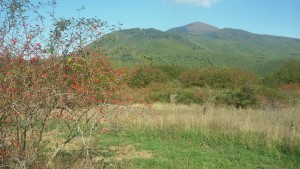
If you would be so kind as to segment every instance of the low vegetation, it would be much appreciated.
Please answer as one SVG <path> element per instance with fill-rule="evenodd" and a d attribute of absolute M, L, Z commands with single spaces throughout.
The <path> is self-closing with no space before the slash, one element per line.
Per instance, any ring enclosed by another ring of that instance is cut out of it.
<path fill-rule="evenodd" d="M 151 107 L 155 113 L 150 116 L 145 117 L 136 115 L 141 109 L 136 109 L 134 105 L 122 113 L 112 125 L 109 134 L 95 136 L 91 142 L 89 163 L 90 161 L 90 168 L 202 168 L 294 168 L 300 168 L 300 156 L 299 107 L 284 109 L 267 109 L 263 110 L 251 109 L 237 109 L 230 107 L 208 105 L 202 106 L 194 104 L 190 105 L 180 105 L 156 103 Z M 73 140 L 69 146 L 57 157 L 57 161 L 52 165 L 58 168 L 66 167 L 75 168 L 80 168 L 87 164 L 84 162 L 87 160 L 80 145 L 81 139 L 77 140 Z M 71 160 L 69 163 L 62 162 Z"/>
<path fill-rule="evenodd" d="M 150 102 L 154 102 L 152 101 L 170 103 L 170 94 L 176 94 L 176 103 L 191 104 L 191 103 L 204 104 L 208 102 L 218 105 L 221 104 L 244 108 L 250 107 L 255 108 L 274 107 L 283 107 L 299 105 L 300 95 L 299 91 L 300 87 L 299 77 L 300 73 L 299 68 L 299 60 L 290 60 L 277 69 L 263 77 L 259 77 L 252 72 L 234 68 L 206 68 L 202 69 L 196 68 L 189 68 L 166 66 L 151 66 L 147 65 L 136 68 L 129 69 L 126 82 L 130 88 L 134 89 L 134 92 L 144 96 L 144 100 Z"/>

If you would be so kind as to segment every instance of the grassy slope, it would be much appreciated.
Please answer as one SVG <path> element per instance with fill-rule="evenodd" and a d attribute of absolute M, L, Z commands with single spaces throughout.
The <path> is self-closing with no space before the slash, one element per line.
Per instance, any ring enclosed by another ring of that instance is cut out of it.
<path fill-rule="evenodd" d="M 145 63 L 145 57 L 151 58 L 154 64 L 159 65 L 177 65 L 189 67 L 204 67 L 209 66 L 228 67 L 240 67 L 252 70 L 260 74 L 270 71 L 280 64 L 284 59 L 293 58 L 300 58 L 300 40 L 296 39 L 263 35 L 254 34 L 240 30 L 230 29 L 222 29 L 214 33 L 200 35 L 196 35 L 174 32 L 164 32 L 153 29 L 130 29 L 112 33 L 110 36 L 119 37 L 113 42 L 103 42 L 99 41 L 92 45 L 107 49 L 114 62 L 120 65 L 130 65 L 134 63 Z"/>

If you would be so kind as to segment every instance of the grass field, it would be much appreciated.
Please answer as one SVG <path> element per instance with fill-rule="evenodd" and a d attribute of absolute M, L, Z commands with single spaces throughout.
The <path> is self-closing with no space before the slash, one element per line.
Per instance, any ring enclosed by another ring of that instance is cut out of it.
<path fill-rule="evenodd" d="M 300 112 L 299 107 L 281 110 L 277 109 L 258 110 L 246 109 L 246 110 L 227 107 L 217 107 L 209 105 L 205 106 L 195 105 L 177 105 L 156 103 L 153 106 L 154 113 L 150 115 L 137 115 L 136 111 L 132 111 L 124 112 L 119 118 L 117 123 L 112 125 L 110 133 L 105 135 L 99 135 L 91 142 L 90 161 L 94 168 L 250 168 L 288 168 L 300 168 Z M 58 158 L 61 163 L 55 167 L 60 169 L 62 164 L 67 168 L 81 168 L 84 163 L 82 160 L 77 160 L 83 158 L 80 147 L 80 140 L 74 140 Z M 65 163 L 66 160 L 71 163 Z"/>

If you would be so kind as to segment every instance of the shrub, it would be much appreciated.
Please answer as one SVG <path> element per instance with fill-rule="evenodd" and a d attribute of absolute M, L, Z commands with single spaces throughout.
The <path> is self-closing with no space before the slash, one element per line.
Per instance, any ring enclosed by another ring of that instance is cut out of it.
<path fill-rule="evenodd" d="M 102 36 L 101 31 L 108 29 L 107 24 L 96 18 L 88 19 L 82 17 L 67 19 L 63 18 L 57 19 L 52 14 L 50 20 L 54 23 L 45 29 L 43 22 L 43 17 L 37 10 L 45 4 L 26 0 L 6 0 L 0 2 L 0 83 L 0 168 L 33 168 L 37 158 L 47 154 L 43 152 L 44 134 L 49 130 L 48 125 L 56 126 L 56 133 L 63 132 L 63 141 L 52 147 L 53 151 L 48 159 L 50 164 L 56 156 L 70 141 L 79 136 L 83 137 L 90 136 L 96 131 L 100 134 L 109 131 L 109 129 L 103 130 L 108 121 L 112 121 L 118 111 L 105 109 L 108 104 L 113 105 L 126 104 L 124 100 L 115 99 L 122 83 L 122 74 L 120 70 L 110 66 L 107 58 L 98 53 L 93 53 L 85 48 L 85 45 Z M 88 157 L 88 143 L 83 140 L 85 153 Z M 53 0 L 51 9 L 57 4 Z M 50 36 L 46 30 L 50 28 Z M 97 110 L 90 112 L 95 106 Z M 31 13 L 30 17 L 24 15 Z"/>
<path fill-rule="evenodd" d="M 203 75 L 201 70 L 199 69 L 190 69 L 181 73 L 179 77 L 179 81 L 184 85 L 182 86 L 189 87 L 196 86 L 200 87 L 204 87 L 206 84 L 205 77 Z"/>
<path fill-rule="evenodd" d="M 148 66 L 138 66 L 140 67 L 136 67 L 129 75 L 127 79 L 127 82 L 128 86 L 138 88 L 145 87 L 152 83 L 163 83 L 167 82 L 169 78 L 165 73 L 158 69 Z"/>
<path fill-rule="evenodd" d="M 203 103 L 203 99 L 202 98 L 199 94 L 195 89 L 183 89 L 178 91 L 177 99 L 177 103 L 187 104 L 191 104 L 194 103 L 199 104 Z"/>
<path fill-rule="evenodd" d="M 170 93 L 172 92 L 165 91 L 167 92 L 162 91 L 158 92 L 160 91 L 156 92 L 153 92 L 152 95 L 151 93 L 148 100 L 146 101 L 150 102 L 154 102 L 152 101 L 156 102 L 169 103 L 170 101 Z"/>
<path fill-rule="evenodd" d="M 236 107 L 237 108 L 245 108 L 252 105 L 255 105 L 257 102 L 256 90 L 251 86 L 247 85 L 245 85 L 237 89 L 228 91 L 224 94 L 216 98 L 217 102 L 223 103 L 228 105 L 232 105 Z"/>
<path fill-rule="evenodd" d="M 149 100 L 157 102 L 170 103 L 170 95 L 176 93 L 176 103 L 183 104 L 193 104 L 191 103 L 199 104 L 203 103 L 203 99 L 201 93 L 199 93 L 196 89 L 192 88 L 188 89 L 179 89 L 172 91 L 158 91 L 153 93 L 148 97 L 150 98 Z"/>
<path fill-rule="evenodd" d="M 281 100 L 285 99 L 284 93 L 279 90 L 275 88 L 273 88 L 266 86 L 261 86 L 259 92 L 260 95 L 265 97 L 269 99 L 270 100 Z"/>
<path fill-rule="evenodd" d="M 291 60 L 285 62 L 282 67 L 266 75 L 267 76 L 263 79 L 263 83 L 266 85 L 273 87 L 278 87 L 281 85 L 286 84 L 295 83 L 300 85 L 300 60 Z"/>
<path fill-rule="evenodd" d="M 205 69 L 191 69 L 184 72 L 179 76 L 179 79 L 184 86 L 187 87 L 196 86 L 201 87 L 208 86 L 214 88 L 219 88 L 223 89 L 225 88 L 234 89 L 242 86 L 246 84 L 247 83 L 256 84 L 257 82 L 255 75 L 251 72 L 244 71 L 240 69 L 218 68 L 207 68 Z"/>
<path fill-rule="evenodd" d="M 157 66 L 157 68 L 164 72 L 169 77 L 174 80 L 177 79 L 178 79 L 179 75 L 184 71 L 185 71 L 186 68 L 174 65 L 170 66 L 168 65 L 164 65 L 162 66 Z"/>

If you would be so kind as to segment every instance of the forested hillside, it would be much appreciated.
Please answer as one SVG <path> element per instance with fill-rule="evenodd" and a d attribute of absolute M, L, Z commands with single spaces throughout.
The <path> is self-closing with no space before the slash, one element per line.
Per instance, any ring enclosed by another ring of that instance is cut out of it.
<path fill-rule="evenodd" d="M 194 23 L 185 26 L 171 29 L 165 32 L 154 29 L 140 29 L 138 28 L 125 30 L 115 31 L 90 45 L 98 49 L 105 50 L 111 58 L 114 63 L 120 65 L 133 65 L 138 63 L 142 64 L 146 63 L 156 65 L 174 65 L 186 67 L 237 67 L 250 70 L 262 75 L 273 70 L 281 64 L 284 60 L 300 58 L 300 39 L 255 34 L 242 30 L 227 28 L 221 29 L 208 25 Z"/>

